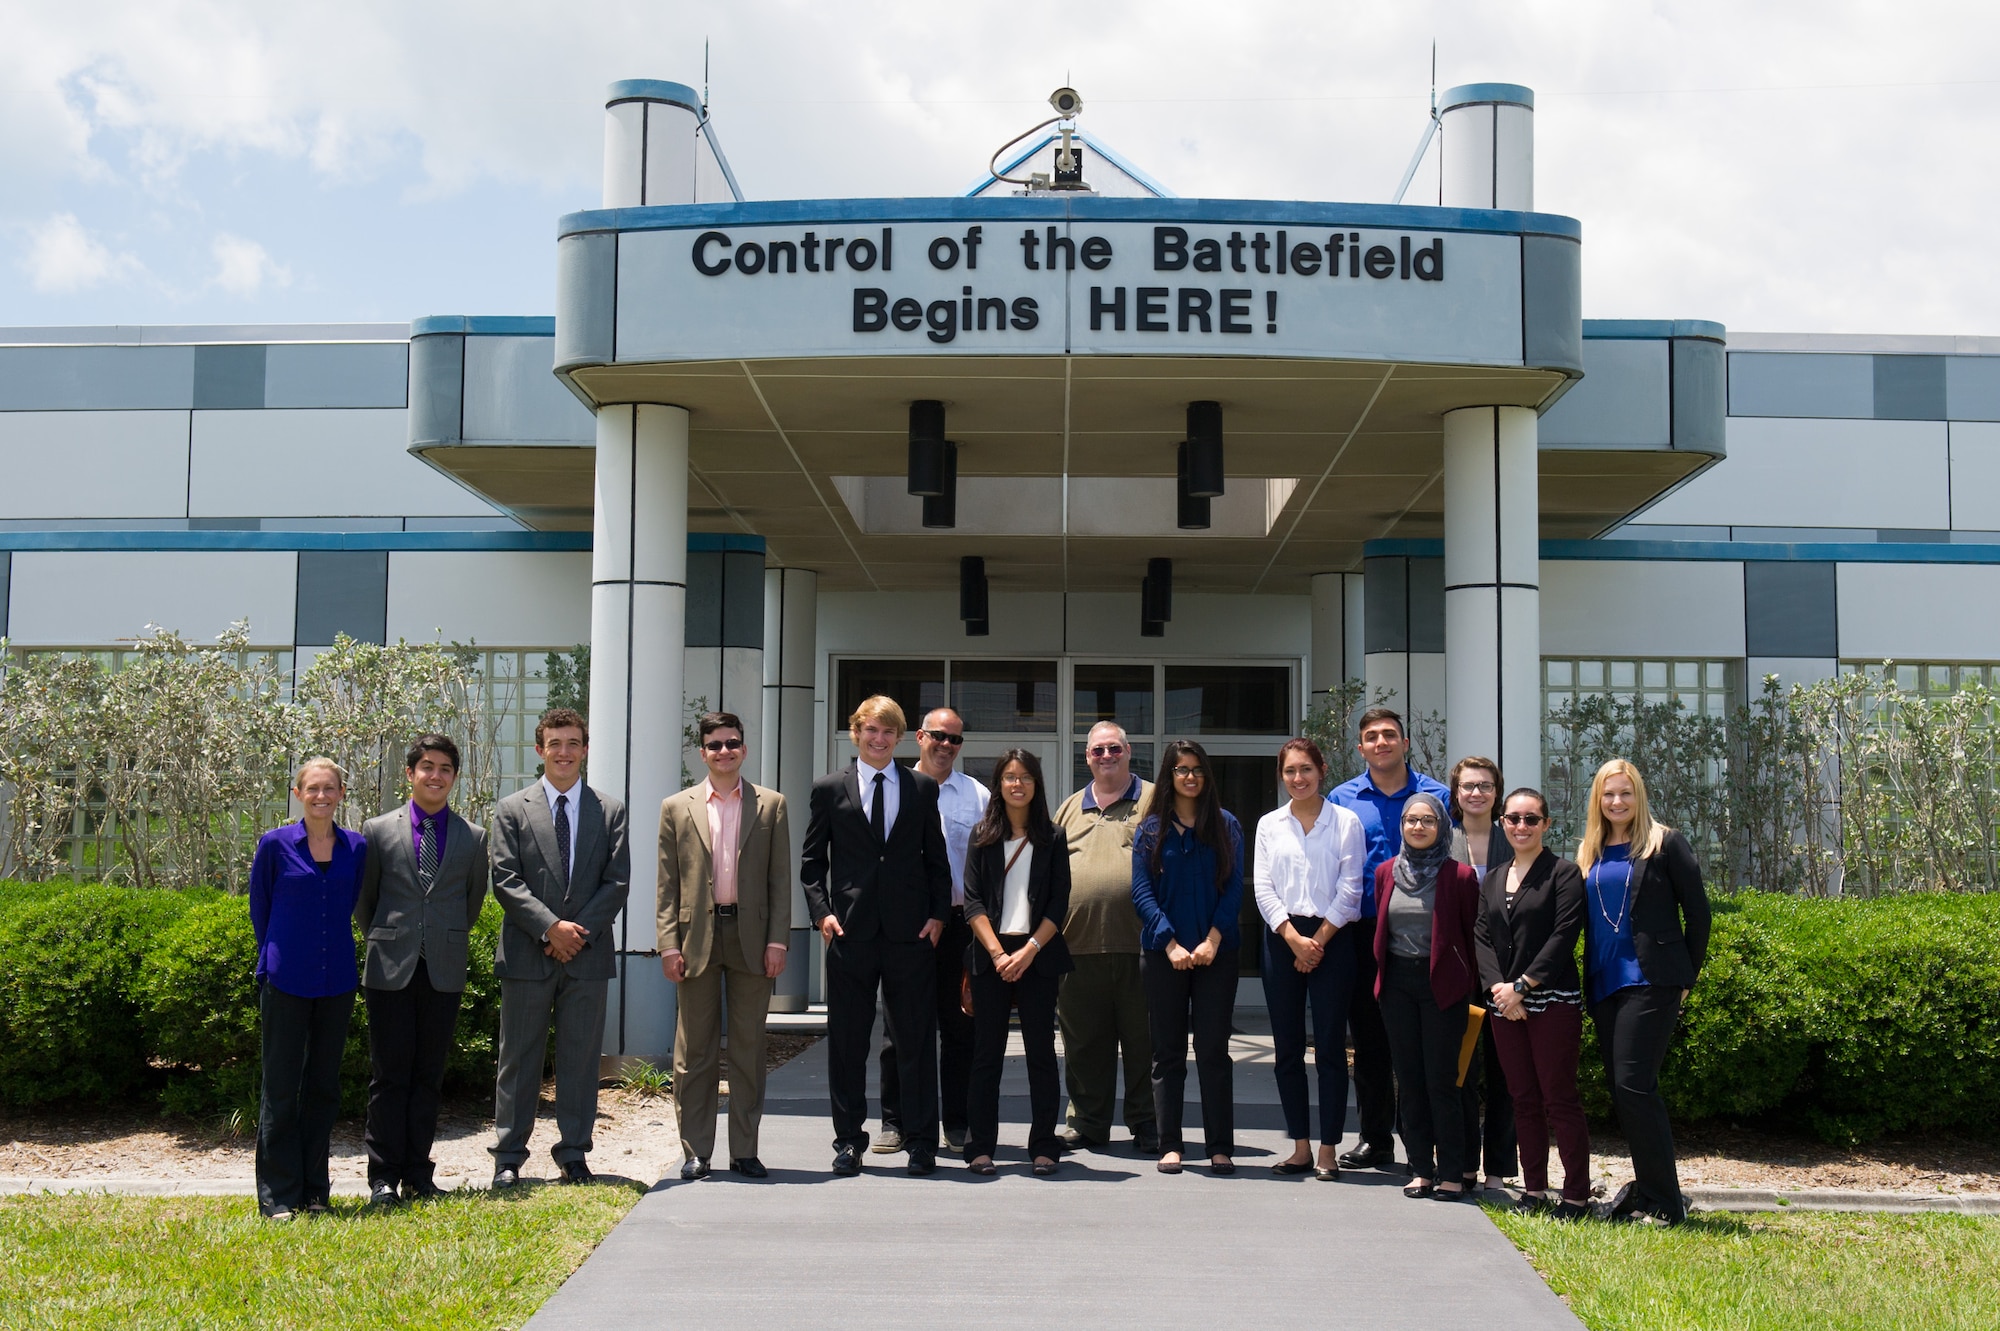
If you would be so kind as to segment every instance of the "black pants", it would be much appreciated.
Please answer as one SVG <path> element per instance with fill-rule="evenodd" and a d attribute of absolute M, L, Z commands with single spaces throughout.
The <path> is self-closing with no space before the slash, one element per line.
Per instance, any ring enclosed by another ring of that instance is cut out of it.
<path fill-rule="evenodd" d="M 1518 1148 L 1515 1131 L 1513 1101 L 1500 1065 L 1493 1035 L 1493 1018 L 1484 1023 L 1480 1041 L 1481 1052 L 1470 1065 L 1463 1090 L 1466 1143 L 1464 1150 L 1465 1172 L 1475 1172 L 1483 1153 L 1485 1174 L 1496 1179 L 1511 1177 L 1519 1172 Z"/>
<path fill-rule="evenodd" d="M 306 999 L 285 993 L 266 980 L 259 987 L 262 1088 L 255 1162 L 258 1207 L 266 1216 L 279 1209 L 297 1210 L 310 1203 L 327 1201 L 330 1194 L 329 1163 L 331 1130 L 339 1111 L 341 1061 L 356 993 Z"/>
<path fill-rule="evenodd" d="M 1275 931 L 1265 930 L 1262 978 L 1273 1035 L 1275 1061 L 1274 1072 L 1289 1138 L 1295 1141 L 1311 1138 L 1310 1098 L 1305 1067 L 1308 1006 L 1311 1012 L 1320 1110 L 1320 1141 L 1337 1146 L 1344 1133 L 1348 1080 L 1344 1041 L 1352 983 L 1355 933 L 1351 927 L 1337 931 L 1329 941 L 1320 964 L 1307 974 L 1297 971 L 1293 951 Z M 1292 917 L 1295 930 L 1310 938 L 1324 922 L 1316 918 Z"/>
<path fill-rule="evenodd" d="M 461 992 L 441 992 L 432 986 L 425 963 L 420 957 L 410 984 L 399 990 L 363 988 L 369 1023 L 371 1073 L 365 1136 L 370 1187 L 383 1183 L 420 1185 L 432 1183 L 434 1168 L 430 1155 L 435 1136 L 445 1067 L 453 1042 Z"/>
<path fill-rule="evenodd" d="M 965 1130 L 968 1124 L 967 1095 L 974 1050 L 973 1018 L 966 1016 L 960 1004 L 961 978 L 964 972 L 963 957 L 973 937 L 961 907 L 953 907 L 946 917 L 943 932 L 935 952 L 937 971 L 936 997 L 940 1123 L 948 1130 Z M 879 1057 L 883 1128 L 901 1130 L 900 1104 L 901 1096 L 899 1058 L 892 1033 L 884 1039 Z"/>
<path fill-rule="evenodd" d="M 907 942 L 891 941 L 879 934 L 864 941 L 838 936 L 826 948 L 825 976 L 828 1018 L 828 1078 L 836 1146 L 863 1149 L 868 1145 L 866 1078 L 878 988 L 882 995 L 888 1031 L 898 1048 L 900 1082 L 898 1103 L 904 1136 L 915 1156 L 934 1156 L 937 1136 L 936 961 L 932 944 L 921 939 Z"/>
<path fill-rule="evenodd" d="M 1176 971 L 1163 950 L 1142 953 L 1141 969 L 1147 995 L 1153 1055 L 1152 1086 L 1162 1153 L 1185 1153 L 1185 1141 L 1182 1128 L 1190 1029 L 1198 1074 L 1205 1152 L 1209 1157 L 1233 1155 L 1233 1065 L 1228 1044 L 1238 975 L 1238 947 L 1223 947 L 1211 964 Z"/>
<path fill-rule="evenodd" d="M 1463 1121 L 1463 1097 L 1457 1082 L 1457 1062 L 1468 1018 L 1467 1003 L 1462 999 L 1440 1009 L 1432 992 L 1428 960 L 1389 956 L 1379 1005 L 1401 1093 L 1399 1102 L 1404 1146 L 1413 1177 L 1462 1182 L 1466 1136 Z"/>
<path fill-rule="evenodd" d="M 1348 1029 L 1353 1051 L 1352 1083 L 1359 1121 L 1358 1132 L 1362 1143 L 1384 1149 L 1392 1148 L 1396 1119 L 1396 1091 L 1392 1062 L 1380 1007 L 1374 992 L 1376 967 L 1371 943 L 1377 925 L 1374 917 L 1365 917 L 1349 927 L 1357 931 L 1353 988 L 1348 1011 Z"/>
<path fill-rule="evenodd" d="M 993 1154 L 997 1145 L 1000 1087 L 1008 1037 L 1010 1007 L 1018 1008 L 1029 1082 L 1030 1122 L 1028 1145 L 1030 1157 L 1060 1158 L 1063 1146 L 1055 1131 L 1060 1102 L 1060 1077 L 1055 1048 L 1055 1012 L 1061 977 L 1045 966 L 1038 960 L 1014 983 L 1005 982 L 989 967 L 972 975 L 975 1038 L 968 1102 L 968 1130 L 963 1156 L 968 1161 Z M 1026 945 L 1026 935 L 1000 935 L 999 942 L 1009 954 Z"/>
<path fill-rule="evenodd" d="M 1617 1117 L 1630 1149 L 1635 1179 L 1646 1207 L 1667 1218 L 1678 1219 L 1684 1215 L 1671 1127 L 1666 1104 L 1658 1089 L 1658 1077 L 1679 1016 L 1682 995 L 1679 989 L 1643 984 L 1619 990 L 1593 1006 L 1592 1017 L 1603 1054 Z"/>

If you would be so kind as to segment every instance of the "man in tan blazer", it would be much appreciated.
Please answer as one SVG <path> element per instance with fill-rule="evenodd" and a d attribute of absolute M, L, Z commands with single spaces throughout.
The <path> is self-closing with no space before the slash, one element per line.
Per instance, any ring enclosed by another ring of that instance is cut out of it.
<path fill-rule="evenodd" d="M 727 986 L 730 1169 L 750 1179 L 768 1176 L 757 1154 L 764 1094 L 767 1021 L 773 982 L 785 969 L 791 920 L 791 849 L 784 796 L 740 779 L 745 748 L 743 724 L 733 713 L 709 712 L 697 721 L 706 779 L 663 801 L 659 832 L 658 941 L 665 976 L 680 989 L 674 1056 L 674 1093 L 684 1156 L 680 1178 L 691 1181 L 707 1175 L 716 1132 L 723 988 Z"/>

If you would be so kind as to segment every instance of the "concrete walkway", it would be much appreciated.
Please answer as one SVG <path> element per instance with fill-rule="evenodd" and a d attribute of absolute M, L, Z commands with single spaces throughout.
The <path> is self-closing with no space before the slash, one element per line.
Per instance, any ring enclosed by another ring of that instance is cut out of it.
<path fill-rule="evenodd" d="M 1033 1178 L 1025 1158 L 1026 1080 L 1017 1035 L 1003 1088 L 1000 1176 L 975 1179 L 947 1154 L 932 1178 L 908 1178 L 903 1155 L 866 1155 L 861 1178 L 834 1178 L 823 1043 L 771 1075 L 760 1151 L 771 1178 L 754 1184 L 719 1170 L 699 1183 L 664 1182 L 647 1195 L 529 1324 L 531 1331 L 614 1331 L 684 1321 L 709 1328 L 913 1328 L 1048 1325 L 1173 1328 L 1346 1324 L 1388 1329 L 1483 1325 L 1571 1331 L 1581 1325 L 1475 1206 L 1405 1200 L 1397 1175 L 1350 1172 L 1338 1183 L 1272 1176 L 1267 1167 L 1286 1153 L 1266 1034 L 1252 1031 L 1235 1038 L 1238 1174 L 1220 1179 L 1196 1165 L 1180 1176 L 1160 1176 L 1123 1135 L 1108 1150 L 1068 1156 L 1055 1179 Z M 1189 1105 L 1190 1144 L 1198 1149 L 1198 1112 Z"/>

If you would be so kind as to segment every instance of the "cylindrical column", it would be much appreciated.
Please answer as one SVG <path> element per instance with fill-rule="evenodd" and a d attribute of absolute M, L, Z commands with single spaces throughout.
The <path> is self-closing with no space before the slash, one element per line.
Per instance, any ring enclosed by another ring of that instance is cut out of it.
<path fill-rule="evenodd" d="M 779 978 L 772 999 L 772 1011 L 803 1012 L 810 1003 L 812 964 L 820 943 L 809 924 L 803 892 L 797 878 L 797 863 L 808 812 L 811 787 L 816 775 L 814 755 L 817 589 L 817 572 L 792 568 L 772 568 L 765 571 L 764 618 L 762 760 L 766 786 L 775 786 L 786 799 L 793 844 L 789 850 L 794 870 L 792 946 L 785 973 Z"/>
<path fill-rule="evenodd" d="M 1311 627 L 1308 706 L 1318 706 L 1347 680 L 1364 675 L 1362 625 L 1363 576 L 1355 573 L 1321 573 L 1311 578 Z"/>
<path fill-rule="evenodd" d="M 1525 86 L 1489 82 L 1451 88 L 1442 97 L 1440 114 L 1443 134 L 1441 204 L 1451 207 L 1529 211 L 1533 209 L 1533 92 Z"/>
<path fill-rule="evenodd" d="M 633 874 L 627 908 L 615 927 L 621 967 L 606 1023 L 605 1054 L 657 1058 L 672 1048 L 675 997 L 654 956 L 658 818 L 662 800 L 680 788 L 686 586 L 688 411 L 677 406 L 610 405 L 598 410 L 592 568 L 591 701 L 593 785 L 627 802 Z"/>
<path fill-rule="evenodd" d="M 1542 778 L 1540 663 L 1537 415 L 1530 407 L 1469 407 L 1444 414 L 1446 700 L 1449 749 L 1454 758 L 1476 753 L 1499 761 L 1509 785 L 1539 784 Z"/>
<path fill-rule="evenodd" d="M 611 84 L 607 94 L 603 192 L 603 206 L 609 208 L 692 203 L 696 198 L 696 131 L 701 122 L 699 94 L 685 85 L 659 80 L 625 80 Z"/>

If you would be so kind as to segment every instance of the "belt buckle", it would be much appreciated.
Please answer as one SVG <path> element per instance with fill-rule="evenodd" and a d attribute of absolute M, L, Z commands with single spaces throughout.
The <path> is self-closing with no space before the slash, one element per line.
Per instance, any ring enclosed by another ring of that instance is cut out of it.
<path fill-rule="evenodd" d="M 728 904 L 715 904 L 712 912 L 719 917 L 735 917 L 738 913 L 738 906 L 735 902 Z"/>

